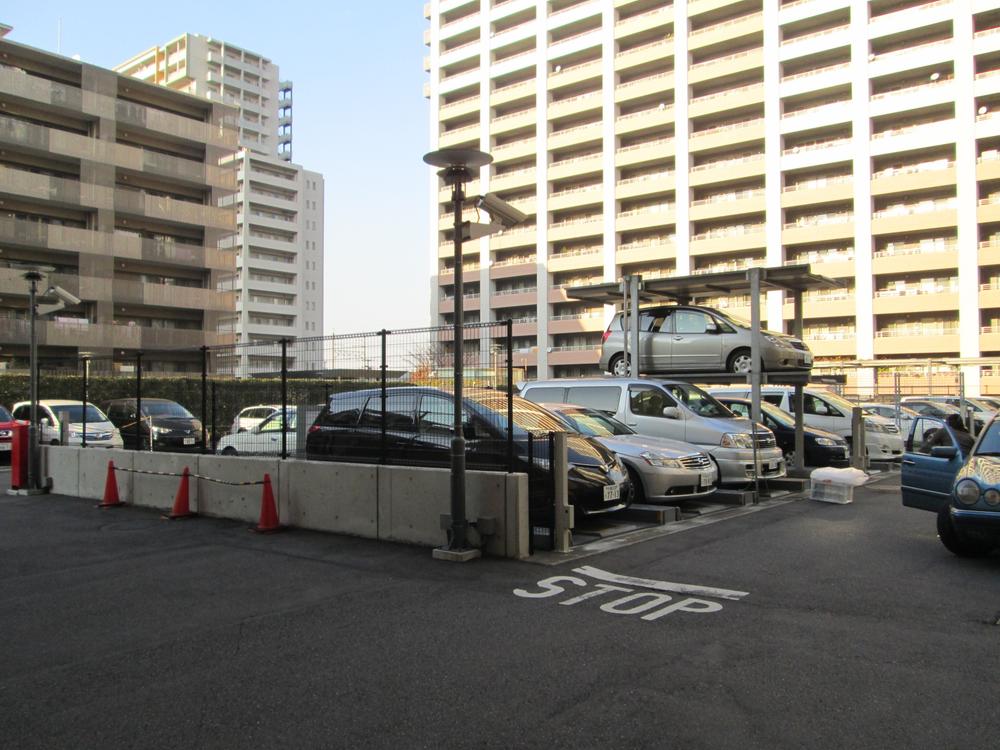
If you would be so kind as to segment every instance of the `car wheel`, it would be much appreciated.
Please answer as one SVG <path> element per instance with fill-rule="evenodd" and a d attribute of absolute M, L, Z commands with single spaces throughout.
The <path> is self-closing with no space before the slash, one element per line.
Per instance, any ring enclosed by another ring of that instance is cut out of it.
<path fill-rule="evenodd" d="M 234 456 L 238 455 L 238 451 L 234 448 L 229 446 L 221 451 L 221 455 L 226 456 Z"/>
<path fill-rule="evenodd" d="M 939 510 L 937 517 L 937 525 L 938 537 L 947 550 L 960 557 L 980 557 L 986 555 L 992 550 L 994 545 L 978 540 L 969 540 L 961 536 L 952 523 L 949 511 L 950 506 L 946 505 Z"/>
<path fill-rule="evenodd" d="M 750 374 L 752 367 L 752 361 L 750 349 L 736 349 L 729 357 L 727 363 L 727 371 L 736 374 Z"/>
<path fill-rule="evenodd" d="M 641 478 L 638 472 L 633 467 L 625 465 L 633 488 L 632 495 L 632 503 L 641 503 L 645 502 L 645 493 Z"/>
<path fill-rule="evenodd" d="M 60 445 L 60 441 L 58 439 L 54 439 L 50 441 L 50 445 L 54 446 L 58 446 Z"/>
<path fill-rule="evenodd" d="M 621 353 L 613 357 L 609 364 L 609 372 L 616 377 L 628 377 L 630 374 L 630 363 Z"/>

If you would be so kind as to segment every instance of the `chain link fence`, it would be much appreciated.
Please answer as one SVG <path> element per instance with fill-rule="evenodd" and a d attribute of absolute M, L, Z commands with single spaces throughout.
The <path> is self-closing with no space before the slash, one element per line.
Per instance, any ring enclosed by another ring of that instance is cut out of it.
<path fill-rule="evenodd" d="M 118 443 L 131 450 L 211 453 L 447 466 L 452 435 L 455 355 L 454 328 L 447 326 L 252 343 L 170 352 L 172 361 L 185 360 L 187 372 L 166 371 L 156 353 L 116 352 L 110 355 L 81 357 L 76 373 L 49 370 L 41 363 L 39 400 L 84 402 L 84 426 L 75 426 L 68 442 L 95 447 Z M 512 363 L 512 326 L 511 322 L 470 323 L 463 327 L 463 370 L 468 419 L 462 424 L 467 438 L 476 437 L 477 450 L 466 458 L 470 468 L 509 468 L 511 464 L 511 413 L 513 384 L 525 374 Z M 333 400 L 338 411 L 351 411 L 357 419 L 352 430 L 335 445 L 324 443 L 323 425 Z M 27 377 L 7 376 L 6 385 L 11 403 L 27 399 Z M 115 426 L 112 436 L 104 417 Z"/>

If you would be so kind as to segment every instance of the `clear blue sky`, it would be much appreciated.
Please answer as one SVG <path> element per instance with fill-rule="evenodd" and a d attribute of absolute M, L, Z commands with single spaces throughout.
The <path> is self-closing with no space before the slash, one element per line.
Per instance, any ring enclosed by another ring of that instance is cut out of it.
<path fill-rule="evenodd" d="M 293 160 L 325 176 L 325 331 L 340 333 L 427 325 L 429 318 L 430 271 L 427 258 L 427 177 L 429 170 L 420 159 L 428 149 L 428 105 L 422 94 L 424 80 L 423 3 L 419 0 L 364 0 L 360 2 L 246 2 L 235 4 L 179 0 L 159 6 L 104 0 L 92 3 L 47 1 L 7 3 L 0 10 L 0 22 L 15 27 L 7 39 L 56 53 L 61 19 L 61 54 L 109 68 L 150 47 L 187 32 L 215 37 L 267 56 L 280 66 L 281 76 L 294 82 Z"/>

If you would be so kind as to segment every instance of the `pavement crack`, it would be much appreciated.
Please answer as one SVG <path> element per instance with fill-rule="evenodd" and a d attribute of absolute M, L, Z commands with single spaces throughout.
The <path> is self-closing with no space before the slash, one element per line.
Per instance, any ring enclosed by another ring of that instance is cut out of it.
<path fill-rule="evenodd" d="M 239 655 L 241 649 L 244 631 L 245 620 L 240 620 L 236 640 L 236 645 L 235 650 L 233 656 L 234 658 Z"/>

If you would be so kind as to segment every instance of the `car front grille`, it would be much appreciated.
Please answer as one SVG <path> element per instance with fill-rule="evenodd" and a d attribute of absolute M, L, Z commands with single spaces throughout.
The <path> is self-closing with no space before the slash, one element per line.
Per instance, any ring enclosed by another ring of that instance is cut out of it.
<path fill-rule="evenodd" d="M 678 459 L 682 466 L 689 469 L 706 469 L 711 466 L 711 462 L 707 455 L 699 453 L 683 456 Z"/>
<path fill-rule="evenodd" d="M 754 432 L 756 444 L 757 448 L 768 448 L 776 446 L 776 440 L 773 433 L 768 433 Z"/>
<path fill-rule="evenodd" d="M 893 424 L 888 424 L 884 426 L 887 433 L 895 434 L 899 433 L 899 429 Z"/>

